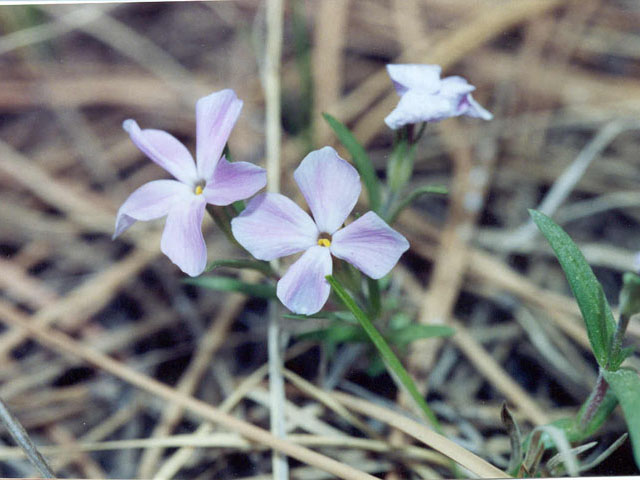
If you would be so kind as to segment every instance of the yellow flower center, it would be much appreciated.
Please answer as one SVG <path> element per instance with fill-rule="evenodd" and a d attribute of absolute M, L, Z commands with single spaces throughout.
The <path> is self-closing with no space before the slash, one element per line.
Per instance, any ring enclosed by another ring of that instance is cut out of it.
<path fill-rule="evenodd" d="M 203 192 L 203 187 L 201 185 L 197 185 L 195 189 L 195 194 L 198 195 L 202 194 Z"/>
<path fill-rule="evenodd" d="M 331 242 L 329 239 L 325 238 L 319 238 L 317 242 L 319 246 L 326 247 L 330 247 L 331 243 Z"/>

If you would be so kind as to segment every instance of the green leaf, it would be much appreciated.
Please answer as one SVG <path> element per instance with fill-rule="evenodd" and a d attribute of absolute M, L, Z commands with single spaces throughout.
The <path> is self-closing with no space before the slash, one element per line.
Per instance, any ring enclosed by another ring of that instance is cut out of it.
<path fill-rule="evenodd" d="M 388 333 L 387 337 L 390 343 L 403 346 L 419 339 L 437 337 L 446 337 L 451 336 L 455 333 L 455 329 L 444 325 L 433 325 L 411 324 L 398 329 L 392 330 Z"/>
<path fill-rule="evenodd" d="M 183 282 L 190 284 L 213 290 L 236 292 L 259 298 L 272 299 L 276 298 L 276 290 L 274 286 L 269 284 L 250 284 L 234 278 L 218 276 L 202 276 L 195 278 L 187 278 Z"/>
<path fill-rule="evenodd" d="M 447 194 L 448 190 L 445 186 L 439 185 L 427 185 L 416 188 L 400 201 L 400 202 L 388 216 L 388 223 L 391 224 L 396 220 L 399 214 L 419 197 L 426 194 Z"/>
<path fill-rule="evenodd" d="M 219 260 L 211 262 L 206 268 L 205 271 L 209 272 L 217 268 L 224 267 L 242 269 L 250 269 L 259 271 L 268 276 L 272 276 L 274 273 L 268 262 L 254 260 L 241 259 L 237 260 Z"/>
<path fill-rule="evenodd" d="M 387 184 L 391 192 L 397 193 L 401 192 L 404 187 L 411 177 L 413 172 L 415 149 L 415 144 L 413 147 L 407 139 L 401 139 L 394 147 L 387 164 Z"/>
<path fill-rule="evenodd" d="M 442 434 L 441 427 L 437 419 L 418 390 L 410 376 L 400 361 L 391 349 L 383 337 L 378 331 L 364 312 L 347 292 L 343 286 L 332 276 L 328 275 L 326 278 L 333 290 L 347 308 L 351 311 L 367 334 L 379 352 L 386 365 L 389 372 L 407 391 L 437 431 Z"/>
<path fill-rule="evenodd" d="M 361 176 L 368 194 L 370 208 L 375 212 L 379 212 L 381 204 L 380 183 L 372 163 L 366 151 L 345 125 L 335 118 L 327 113 L 323 113 L 322 115 L 337 136 L 340 141 L 352 156 L 352 160 Z"/>
<path fill-rule="evenodd" d="M 509 437 L 511 450 L 509 464 L 507 470 L 512 476 L 518 471 L 523 460 L 523 456 L 521 434 L 519 427 L 512 413 L 508 408 L 506 402 L 504 402 L 501 411 L 501 419 Z"/>
<path fill-rule="evenodd" d="M 623 411 L 631 439 L 634 457 L 636 465 L 640 468 L 640 377 L 637 372 L 626 368 L 623 368 L 616 371 L 603 371 L 604 378 L 617 397 Z"/>
<path fill-rule="evenodd" d="M 614 370 L 612 371 L 618 370 L 621 364 L 630 356 L 635 352 L 635 348 L 631 346 L 625 347 L 620 349 L 617 353 L 613 355 L 610 362 L 610 366 L 609 370 Z"/>
<path fill-rule="evenodd" d="M 335 343 L 349 342 L 352 343 L 361 343 L 367 341 L 368 337 L 362 328 L 358 325 L 349 325 L 334 323 L 329 327 L 302 333 L 297 337 L 301 340 L 311 340 Z"/>
<path fill-rule="evenodd" d="M 563 269 L 572 291 L 576 299 L 583 317 L 592 349 L 599 365 L 606 368 L 609 358 L 609 350 L 616 325 L 609 305 L 605 297 L 601 286 L 581 252 L 565 231 L 548 217 L 536 210 L 528 210 L 540 230 L 550 243 Z"/>
<path fill-rule="evenodd" d="M 354 324 L 358 324 L 352 313 L 348 311 L 338 311 L 332 312 L 322 311 L 312 315 L 294 314 L 291 313 L 282 315 L 285 318 L 296 320 L 321 319 L 326 319 L 340 321 Z"/>
<path fill-rule="evenodd" d="M 623 276 L 623 286 L 620 292 L 619 301 L 619 307 L 621 315 L 631 316 L 639 312 L 640 312 L 640 276 L 630 272 L 626 272 Z"/>

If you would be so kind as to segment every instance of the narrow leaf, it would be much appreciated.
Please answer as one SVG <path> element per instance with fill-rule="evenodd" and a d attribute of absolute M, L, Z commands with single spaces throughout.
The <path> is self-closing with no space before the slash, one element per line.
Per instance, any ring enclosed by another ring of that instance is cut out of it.
<path fill-rule="evenodd" d="M 184 279 L 184 282 L 190 284 L 213 290 L 236 292 L 259 298 L 271 299 L 276 298 L 276 290 L 273 285 L 265 284 L 250 284 L 234 278 L 218 276 L 200 276 L 202 277 Z"/>
<path fill-rule="evenodd" d="M 514 474 L 517 472 L 523 460 L 522 444 L 521 439 L 521 433 L 516 421 L 511 412 L 508 408 L 506 402 L 504 402 L 501 411 L 501 418 L 503 425 L 504 425 L 510 440 L 510 458 L 507 472 Z"/>
<path fill-rule="evenodd" d="M 441 434 L 442 430 L 437 419 L 418 390 L 410 376 L 382 336 L 377 330 L 365 313 L 357 304 L 340 283 L 333 276 L 329 275 L 325 277 L 336 294 L 348 309 L 352 312 L 375 346 L 378 350 L 386 365 L 389 372 L 407 391 L 437 431 Z"/>
<path fill-rule="evenodd" d="M 447 194 L 448 192 L 447 188 L 441 185 L 426 185 L 417 188 L 404 197 L 388 216 L 388 223 L 391 224 L 396 220 L 399 214 L 419 197 L 426 194 Z"/>
<path fill-rule="evenodd" d="M 456 331 L 451 327 L 443 325 L 431 325 L 411 324 L 394 330 L 391 330 L 388 334 L 388 339 L 390 343 L 400 345 L 406 345 L 416 340 L 420 339 L 438 337 L 447 337 L 452 336 Z"/>
<path fill-rule="evenodd" d="M 322 115 L 334 132 L 340 141 L 349 152 L 352 157 L 352 160 L 361 176 L 368 194 L 370 208 L 374 211 L 378 213 L 381 205 L 380 186 L 379 180 L 372 163 L 366 151 L 345 125 L 335 118 L 327 113 L 323 113 Z"/>
<path fill-rule="evenodd" d="M 271 276 L 275 274 L 268 262 L 253 260 L 242 259 L 236 260 L 233 259 L 229 260 L 219 260 L 211 262 L 207 267 L 205 271 L 211 271 L 217 268 L 223 267 L 241 269 L 250 269 L 259 271 L 267 276 Z"/>
<path fill-rule="evenodd" d="M 632 443 L 634 458 L 637 466 L 640 468 L 640 377 L 637 372 L 626 368 L 623 368 L 616 371 L 603 371 L 604 377 L 617 397 L 623 411 Z"/>
<path fill-rule="evenodd" d="M 348 342 L 351 343 L 361 343 L 367 341 L 368 337 L 364 331 L 360 326 L 354 325 L 335 324 L 335 323 L 327 328 L 310 331 L 298 335 L 298 339 L 303 340 L 309 340 L 322 341 L 336 343 Z"/>
<path fill-rule="evenodd" d="M 616 325 L 609 305 L 605 298 L 601 286 L 581 252 L 565 231 L 548 217 L 536 210 L 528 210 L 540 230 L 550 243 L 563 269 L 572 291 L 576 299 L 585 322 L 589 340 L 595 356 L 600 366 L 606 367 L 608 360 L 608 352 Z"/>
<path fill-rule="evenodd" d="M 296 320 L 302 320 L 306 321 L 311 318 L 318 319 L 322 319 L 333 320 L 353 324 L 358 324 L 352 313 L 348 311 L 338 311 L 330 312 L 326 311 L 322 311 L 312 315 L 294 314 L 291 313 L 282 315 L 284 318 Z"/>
<path fill-rule="evenodd" d="M 587 463 L 582 463 L 580 466 L 580 472 L 591 470 L 597 466 L 605 460 L 622 445 L 627 438 L 629 434 L 624 433 L 611 445 L 603 452 L 599 454 L 596 458 Z"/>

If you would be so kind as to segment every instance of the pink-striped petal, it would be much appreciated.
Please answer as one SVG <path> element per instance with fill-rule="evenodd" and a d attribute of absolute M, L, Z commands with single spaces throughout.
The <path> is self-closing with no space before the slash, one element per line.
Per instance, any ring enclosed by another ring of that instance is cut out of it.
<path fill-rule="evenodd" d="M 204 271 L 207 259 L 206 247 L 201 228 L 202 221 L 205 211 L 206 201 L 202 195 L 193 195 L 190 199 L 179 202 L 172 207 L 168 214 L 161 241 L 161 249 L 164 254 L 185 273 L 191 276 L 196 276 Z"/>
<path fill-rule="evenodd" d="M 243 247 L 249 251 L 255 258 L 262 260 L 271 260 L 296 253 L 307 249 L 312 246 L 317 245 L 318 231 L 314 222 L 300 207 L 288 198 L 280 194 L 272 193 L 266 193 L 254 197 L 248 204 L 244 211 L 231 222 L 233 235 Z"/>
<path fill-rule="evenodd" d="M 155 180 L 147 183 L 138 188 L 127 198 L 118 211 L 116 219 L 115 230 L 113 236 L 114 239 L 125 231 L 137 220 L 144 221 L 152 220 L 167 215 L 172 206 L 191 197 L 193 195 L 189 188 L 183 183 L 173 180 Z"/>
<path fill-rule="evenodd" d="M 434 93 L 438 91 L 440 87 L 441 66 L 436 65 L 406 64 L 388 64 L 386 67 L 390 77 L 398 94 L 403 95 L 408 89 L 419 89 L 427 93 Z"/>
<path fill-rule="evenodd" d="M 223 157 L 218 164 L 211 181 L 207 183 L 203 193 L 208 203 L 216 205 L 228 205 L 236 201 L 248 198 L 266 185 L 266 170 L 251 163 L 245 162 L 229 162 Z"/>
<path fill-rule="evenodd" d="M 469 94 L 464 96 L 458 106 L 458 109 L 461 115 L 463 114 L 471 117 L 484 119 L 485 120 L 489 120 L 493 119 L 493 115 L 487 110 L 483 107 Z"/>
<path fill-rule="evenodd" d="M 311 315 L 320 311 L 328 299 L 330 292 L 330 286 L 324 277 L 332 273 L 332 261 L 329 249 L 321 246 L 313 246 L 306 251 L 288 270 L 284 276 L 280 279 L 277 285 L 277 295 L 281 302 L 291 311 L 298 314 Z"/>
<path fill-rule="evenodd" d="M 211 94 L 198 100 L 196 107 L 196 149 L 197 169 L 199 178 L 207 182 L 211 179 L 232 130 L 239 116 L 243 103 L 230 88 Z"/>
<path fill-rule="evenodd" d="M 374 212 L 368 212 L 333 235 L 330 248 L 332 254 L 350 263 L 370 277 L 376 279 L 383 277 L 394 267 L 403 253 L 409 248 L 409 244 L 405 237 L 390 227 Z"/>
<path fill-rule="evenodd" d="M 294 177 L 310 208 L 319 231 L 331 234 L 337 230 L 344 222 L 356 203 L 361 190 L 361 184 L 359 175 L 356 169 L 347 162 L 338 156 L 337 152 L 330 146 L 308 153 L 294 173 Z"/>
<path fill-rule="evenodd" d="M 185 146 L 178 140 L 167 132 L 153 129 L 147 129 L 141 130 L 136 122 L 131 119 L 123 121 L 123 129 L 128 132 L 135 145 L 148 157 L 180 181 L 189 185 L 193 185 L 197 179 L 196 167 L 193 158 Z"/>

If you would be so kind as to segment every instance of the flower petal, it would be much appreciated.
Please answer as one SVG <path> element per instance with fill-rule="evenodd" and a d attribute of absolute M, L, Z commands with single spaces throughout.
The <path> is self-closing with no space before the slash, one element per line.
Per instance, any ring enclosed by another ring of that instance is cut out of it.
<path fill-rule="evenodd" d="M 388 64 L 386 67 L 390 77 L 398 94 L 403 95 L 408 89 L 418 89 L 426 93 L 433 93 L 439 90 L 440 84 L 441 67 L 437 65 L 405 64 Z"/>
<path fill-rule="evenodd" d="M 176 202 L 189 198 L 192 194 L 187 186 L 180 182 L 173 180 L 156 180 L 145 184 L 138 188 L 127 198 L 118 211 L 115 226 L 114 239 L 125 231 L 137 220 L 146 221 L 165 216 Z"/>
<path fill-rule="evenodd" d="M 200 178 L 208 182 L 211 178 L 221 157 L 226 143 L 242 109 L 243 103 L 230 88 L 211 94 L 198 100 L 196 107 L 196 148 L 197 170 Z"/>
<path fill-rule="evenodd" d="M 317 244 L 318 232 L 316 225 L 306 212 L 288 198 L 280 194 L 272 193 L 265 193 L 253 198 L 242 213 L 231 221 L 232 231 L 238 242 L 256 258 L 262 260 L 271 260 L 299 252 Z"/>
<path fill-rule="evenodd" d="M 374 212 L 369 212 L 364 215 L 334 234 L 332 238 L 330 249 L 333 255 L 350 263 L 370 277 L 376 279 L 383 277 L 393 268 L 403 253 L 409 248 L 409 244 L 405 237 L 390 227 Z"/>
<path fill-rule="evenodd" d="M 418 91 L 411 90 L 402 96 L 397 106 L 385 119 L 385 123 L 391 128 L 395 130 L 405 125 L 433 121 L 438 121 L 458 114 L 457 107 L 459 103 L 456 98 L 450 98 L 438 95 L 422 93 Z"/>
<path fill-rule="evenodd" d="M 161 249 L 164 254 L 185 273 L 191 276 L 197 276 L 205 270 L 207 256 L 206 247 L 201 228 L 202 221 L 205 211 L 206 201 L 202 195 L 194 195 L 189 199 L 184 199 L 176 204 L 168 213 L 166 222 L 161 241 Z"/>
<path fill-rule="evenodd" d="M 297 314 L 311 315 L 321 310 L 328 298 L 331 288 L 325 278 L 332 273 L 332 262 L 329 249 L 321 246 L 313 246 L 306 251 L 288 270 L 284 276 L 280 279 L 277 285 L 277 295 L 280 300 L 288 309 Z"/>
<path fill-rule="evenodd" d="M 475 90 L 475 86 L 469 84 L 465 78 L 458 76 L 451 76 L 443 79 L 440 85 L 439 94 L 445 96 L 449 97 L 453 97 L 465 95 Z"/>
<path fill-rule="evenodd" d="M 245 199 L 253 195 L 266 185 L 266 170 L 251 163 L 245 162 L 228 162 L 223 156 L 217 166 L 212 179 L 207 185 L 203 193 L 208 203 L 216 205 L 228 205 L 235 201 Z"/>
<path fill-rule="evenodd" d="M 460 113 L 471 117 L 484 119 L 485 120 L 489 120 L 493 119 L 493 115 L 489 111 L 484 108 L 469 94 L 464 96 L 458 107 Z"/>
<path fill-rule="evenodd" d="M 310 208 L 319 231 L 331 234 L 337 230 L 344 222 L 356 203 L 361 190 L 361 184 L 359 175 L 356 169 L 347 162 L 338 156 L 337 152 L 330 146 L 308 153 L 294 173 L 294 177 Z"/>
<path fill-rule="evenodd" d="M 182 182 L 191 185 L 195 182 L 197 177 L 195 164 L 191 155 L 185 146 L 178 140 L 167 132 L 153 129 L 147 129 L 141 130 L 136 122 L 132 119 L 128 119 L 123 122 L 123 129 L 128 132 L 135 145 L 148 157 L 176 178 Z"/>

